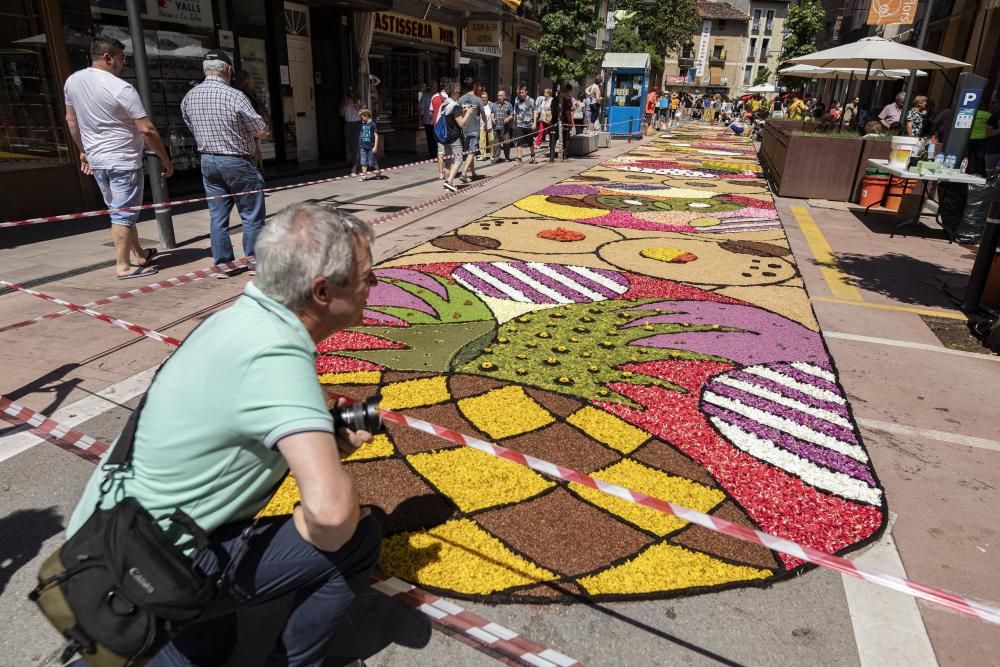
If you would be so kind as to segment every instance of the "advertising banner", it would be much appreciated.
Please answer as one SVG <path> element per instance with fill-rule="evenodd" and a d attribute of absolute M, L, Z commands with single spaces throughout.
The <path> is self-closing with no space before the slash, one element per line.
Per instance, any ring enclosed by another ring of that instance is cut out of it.
<path fill-rule="evenodd" d="M 866 25 L 912 24 L 915 20 L 918 7 L 918 0 L 872 0 Z"/>
<path fill-rule="evenodd" d="M 711 27 L 712 21 L 705 19 L 703 23 L 696 67 L 696 75 L 701 78 L 704 74 L 707 61 L 709 42 L 711 31 Z"/>

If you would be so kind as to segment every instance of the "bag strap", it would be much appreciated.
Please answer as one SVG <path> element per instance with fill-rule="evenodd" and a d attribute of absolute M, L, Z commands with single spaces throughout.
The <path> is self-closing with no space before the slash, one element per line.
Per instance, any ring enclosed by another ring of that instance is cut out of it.
<path fill-rule="evenodd" d="M 140 414 L 146 402 L 148 391 L 143 395 L 139 404 L 131 414 L 104 465 L 110 467 L 122 468 L 127 466 L 131 460 L 134 449 L 134 441 Z"/>

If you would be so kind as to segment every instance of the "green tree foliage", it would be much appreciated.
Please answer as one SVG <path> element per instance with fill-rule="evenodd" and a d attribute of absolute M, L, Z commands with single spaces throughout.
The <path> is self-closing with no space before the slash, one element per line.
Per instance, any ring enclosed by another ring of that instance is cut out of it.
<path fill-rule="evenodd" d="M 542 36 L 533 44 L 554 83 L 572 80 L 582 81 L 588 76 L 593 76 L 599 69 L 604 56 L 602 51 L 588 49 L 585 41 L 587 36 L 596 34 L 601 25 L 601 20 L 592 3 L 575 0 L 550 0 L 545 7 L 541 18 Z"/>
<path fill-rule="evenodd" d="M 779 56 L 779 70 L 784 67 L 788 60 L 811 53 L 816 51 L 815 40 L 818 34 L 824 29 L 826 21 L 826 12 L 817 0 L 801 0 L 798 4 L 790 7 L 784 23 L 784 29 L 788 32 L 783 41 L 782 51 Z M 798 88 L 804 83 L 805 79 L 792 77 L 783 77 L 783 84 L 791 88 Z"/>
<path fill-rule="evenodd" d="M 759 69 L 753 82 L 753 85 L 757 85 L 767 83 L 771 75 L 771 71 L 765 67 L 760 69 Z"/>
<path fill-rule="evenodd" d="M 636 18 L 632 15 L 618 21 L 612 34 L 608 51 L 620 53 L 646 53 L 650 55 L 653 70 L 663 70 L 664 53 L 658 51 L 657 48 L 640 36 Z"/>
<path fill-rule="evenodd" d="M 654 62 L 661 63 L 668 52 L 680 50 L 684 45 L 689 43 L 699 27 L 697 0 L 660 0 L 653 2 L 642 0 L 618 0 L 617 9 L 632 12 L 631 20 L 638 29 L 639 37 L 652 48 L 652 52 L 655 56 Z"/>

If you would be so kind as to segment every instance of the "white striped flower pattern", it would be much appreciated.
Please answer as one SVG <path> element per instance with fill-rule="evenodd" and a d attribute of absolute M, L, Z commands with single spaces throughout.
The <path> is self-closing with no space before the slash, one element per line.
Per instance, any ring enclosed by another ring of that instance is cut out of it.
<path fill-rule="evenodd" d="M 858 502 L 876 506 L 882 504 L 882 494 L 872 470 L 868 456 L 858 439 L 847 408 L 847 403 L 831 371 L 815 364 L 802 362 L 776 362 L 743 367 L 715 376 L 705 384 L 701 397 L 701 408 L 725 439 L 749 455 L 798 477 L 807 484 L 829 493 Z"/>

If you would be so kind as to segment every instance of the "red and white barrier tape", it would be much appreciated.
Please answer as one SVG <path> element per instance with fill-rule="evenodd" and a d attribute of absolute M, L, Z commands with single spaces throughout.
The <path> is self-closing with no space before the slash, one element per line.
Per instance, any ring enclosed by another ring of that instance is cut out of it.
<path fill-rule="evenodd" d="M 263 188 L 240 192 L 180 199 L 168 202 L 144 204 L 135 206 L 95 210 L 83 212 L 30 218 L 5 222 L 0 222 L 0 229 L 5 228 L 81 219 L 109 214 L 115 212 L 135 212 L 152 209 L 166 209 L 174 206 L 260 193 L 269 193 L 357 178 L 354 173 L 340 176 L 317 179 L 286 185 Z M 381 171 L 397 171 L 419 166 L 437 163 L 437 158 L 430 158 L 399 165 L 382 168 Z M 478 151 L 478 147 L 468 149 L 456 155 L 445 156 L 448 159 L 462 158 Z M 518 141 L 519 137 L 497 142 L 500 146 Z"/>
<path fill-rule="evenodd" d="M 512 630 L 481 617 L 450 601 L 422 590 L 408 583 L 393 577 L 382 579 L 376 577 L 372 587 L 391 598 L 398 599 L 427 615 L 442 625 L 469 637 L 504 655 L 512 657 L 524 663 L 541 667 L 559 667 L 582 666 L 580 662 L 561 653 L 534 643 Z"/>
<path fill-rule="evenodd" d="M 231 262 L 225 263 L 194 271 L 188 273 L 97 300 L 83 305 L 82 308 L 91 308 L 108 304 L 165 289 L 175 286 L 194 282 L 222 272 L 233 270 L 246 266 L 249 262 L 248 258 L 243 257 Z M 0 327 L 0 333 L 29 326 L 38 322 L 55 319 L 77 311 L 70 309 L 66 309 L 40 316 L 27 320 Z"/>
<path fill-rule="evenodd" d="M 376 575 L 373 579 L 373 588 L 404 603 L 427 616 L 432 621 L 494 652 L 526 664 L 541 667 L 556 667 L 583 666 L 579 662 L 559 652 L 538 645 L 514 631 L 479 616 L 449 601 L 395 578 L 382 578 Z M 32 426 L 32 431 L 93 463 L 110 447 L 106 444 L 15 403 L 4 396 L 0 396 L 0 417 Z"/>
<path fill-rule="evenodd" d="M 624 500 L 678 517 L 683 520 L 738 539 L 760 545 L 808 562 L 907 594 L 989 623 L 1000 625 L 1000 608 L 992 606 L 859 565 L 843 558 L 766 533 L 638 492 L 477 438 L 390 410 L 382 409 L 381 414 L 385 420 L 401 424 L 461 445 L 469 446 L 492 456 L 508 460 L 554 478 L 576 483 Z"/>
<path fill-rule="evenodd" d="M 88 308 L 59 299 L 55 297 L 22 287 L 21 285 L 0 279 L 0 284 L 8 287 L 63 306 L 73 311 L 82 313 L 94 318 L 143 336 L 178 347 L 182 341 L 156 331 L 92 310 Z"/>
<path fill-rule="evenodd" d="M 10 421 L 14 421 L 32 426 L 32 431 L 63 448 L 94 463 L 107 449 L 107 445 L 89 436 L 57 422 L 12 401 L 4 396 L 0 396 L 0 414 Z"/>

